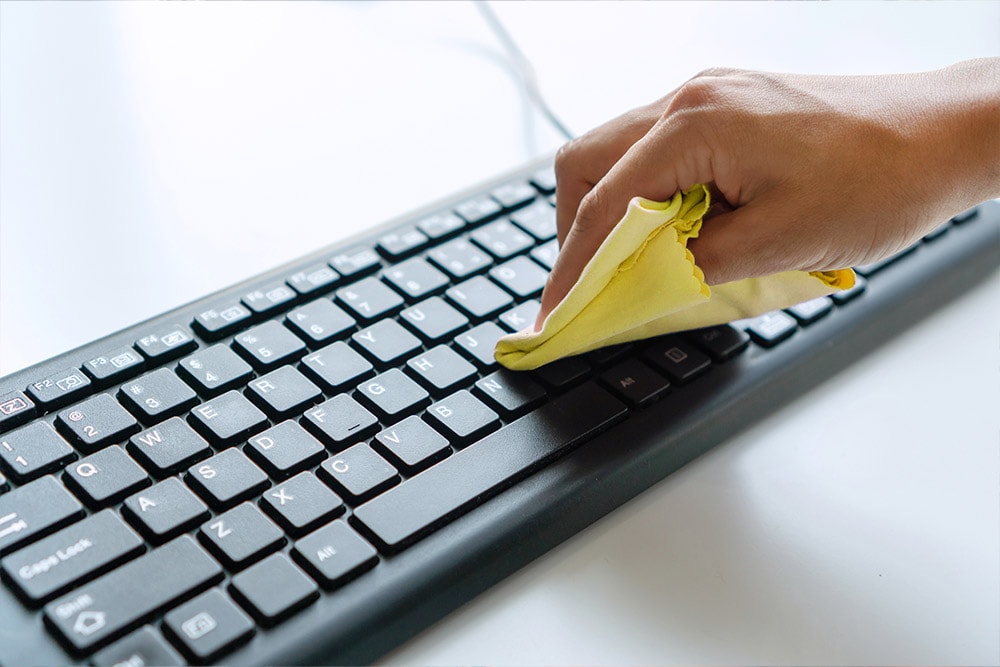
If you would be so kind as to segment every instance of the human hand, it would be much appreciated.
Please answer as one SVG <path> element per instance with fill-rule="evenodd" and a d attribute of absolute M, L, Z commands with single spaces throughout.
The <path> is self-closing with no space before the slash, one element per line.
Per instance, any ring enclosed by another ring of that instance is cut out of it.
<path fill-rule="evenodd" d="M 703 72 L 663 98 L 613 120 L 566 144 L 556 156 L 558 237 L 561 250 L 544 291 L 536 331 L 572 286 L 635 195 L 661 201 L 697 183 L 708 183 L 716 200 L 698 237 L 688 244 L 710 285 L 790 270 L 825 271 L 871 262 L 905 248 L 951 216 L 1000 192 L 1000 58 L 964 62 L 932 73 L 872 76 L 807 76 L 718 69 Z"/>

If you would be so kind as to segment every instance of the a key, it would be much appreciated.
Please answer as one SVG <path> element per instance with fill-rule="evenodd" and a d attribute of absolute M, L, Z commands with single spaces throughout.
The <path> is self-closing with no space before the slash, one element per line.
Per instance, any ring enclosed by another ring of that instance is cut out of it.
<path fill-rule="evenodd" d="M 67 466 L 65 474 L 65 479 L 75 493 L 91 507 L 105 506 L 117 502 L 137 490 L 151 483 L 145 471 L 127 455 L 119 445 L 112 445 Z"/>
<path fill-rule="evenodd" d="M 468 383 L 476 374 L 476 368 L 469 362 L 448 346 L 444 345 L 438 345 L 415 357 L 408 360 L 407 365 L 414 375 L 426 386 L 438 395 L 447 393 Z"/>
<path fill-rule="evenodd" d="M 185 326 L 178 324 L 174 324 L 166 326 L 161 326 L 135 341 L 134 346 L 146 359 L 155 363 L 162 363 L 170 359 L 178 357 L 195 348 L 197 344 L 190 332 Z"/>
<path fill-rule="evenodd" d="M 430 295 L 448 284 L 448 277 L 421 258 L 412 258 L 383 271 L 384 279 L 404 295 L 410 302 Z"/>
<path fill-rule="evenodd" d="M 249 308 L 255 315 L 267 315 L 274 312 L 291 303 L 296 299 L 296 292 L 290 287 L 283 283 L 271 283 L 254 290 L 244 295 L 241 300 L 243 304 Z"/>
<path fill-rule="evenodd" d="M 29 420 L 34 417 L 37 411 L 35 404 L 24 392 L 15 391 L 0 396 L 0 433 L 4 432 Z"/>
<path fill-rule="evenodd" d="M 488 252 L 495 258 L 499 260 L 505 260 L 533 246 L 535 241 L 531 236 L 506 220 L 497 220 L 471 233 L 470 238 L 478 245 Z"/>
<path fill-rule="evenodd" d="M 601 374 L 600 378 L 602 383 L 618 396 L 633 406 L 644 406 L 654 401 L 669 391 L 670 385 L 666 379 L 638 360 L 634 359 L 627 359 Z"/>
<path fill-rule="evenodd" d="M 333 286 L 339 280 L 339 274 L 327 265 L 323 264 L 314 264 L 289 276 L 286 283 L 302 296 L 309 296 L 317 294 Z"/>
<path fill-rule="evenodd" d="M 539 301 L 532 299 L 521 304 L 501 314 L 498 318 L 502 324 L 512 332 L 520 331 L 534 324 L 538 313 L 540 309 L 540 305 Z"/>
<path fill-rule="evenodd" d="M 378 322 L 352 335 L 352 341 L 377 364 L 384 366 L 398 361 L 420 348 L 421 344 L 419 339 L 394 320 L 389 319 Z"/>
<path fill-rule="evenodd" d="M 345 506 L 341 498 L 326 485 L 318 480 L 311 472 L 302 472 L 267 491 L 261 498 L 261 507 L 288 532 L 293 535 L 302 535 L 338 516 L 345 511 Z"/>
<path fill-rule="evenodd" d="M 425 247 L 429 241 L 428 237 L 421 231 L 412 226 L 407 227 L 382 235 L 377 244 L 377 250 L 384 256 L 393 260 L 397 260 L 409 255 Z"/>
<path fill-rule="evenodd" d="M 555 390 L 562 390 L 585 378 L 590 373 L 590 366 L 581 355 L 559 359 L 540 367 L 533 372 L 534 376 L 539 379 L 548 387 Z"/>
<path fill-rule="evenodd" d="M 127 449 L 147 470 L 159 476 L 175 473 L 210 455 L 211 450 L 207 442 L 192 429 L 188 424 L 178 417 L 173 417 L 132 437 Z"/>
<path fill-rule="evenodd" d="M 392 369 L 358 385 L 358 398 L 385 419 L 393 421 L 407 414 L 418 410 L 430 402 L 429 393 L 422 387 L 398 369 Z"/>
<path fill-rule="evenodd" d="M 860 276 L 856 276 L 855 283 L 851 288 L 832 293 L 829 297 L 838 305 L 844 305 L 862 294 L 867 288 L 867 283 L 866 279 Z"/>
<path fill-rule="evenodd" d="M 25 482 L 62 467 L 76 456 L 72 448 L 46 422 L 38 421 L 10 432 L 0 437 L 0 457 L 13 479 L 19 482 Z"/>
<path fill-rule="evenodd" d="M 220 509 L 230 507 L 243 500 L 251 498 L 263 491 L 270 484 L 266 474 L 238 449 L 229 448 L 202 462 L 189 468 L 187 478 L 189 483 L 213 508 Z"/>
<path fill-rule="evenodd" d="M 0 555 L 9 552 L 18 545 L 41 537 L 79 518 L 83 513 L 83 506 L 51 476 L 45 476 L 0 496 Z"/>
<path fill-rule="evenodd" d="M 342 276 L 346 278 L 357 277 L 376 269 L 381 265 L 379 257 L 372 248 L 365 246 L 355 246 L 336 255 L 330 259 L 330 265 Z"/>
<path fill-rule="evenodd" d="M 233 343 L 235 350 L 242 355 L 253 365 L 259 369 L 266 370 L 299 357 L 305 350 L 305 343 L 277 321 L 268 321 L 235 336 Z"/>
<path fill-rule="evenodd" d="M 378 419 L 351 397 L 343 394 L 332 398 L 307 411 L 304 415 L 305 419 L 302 423 L 330 447 L 339 449 L 351 442 L 368 437 L 377 430 Z"/>
<path fill-rule="evenodd" d="M 451 452 L 448 440 L 417 416 L 411 416 L 375 435 L 372 445 L 380 453 L 384 455 L 396 466 L 409 473 L 422 469 L 446 457 Z"/>
<path fill-rule="evenodd" d="M 464 238 L 458 238 L 447 242 L 431 250 L 428 254 L 428 259 L 439 268 L 444 271 L 455 280 L 461 280 L 480 272 L 484 270 L 492 264 L 492 258 L 481 249 Z"/>
<path fill-rule="evenodd" d="M 4 558 L 0 564 L 7 578 L 24 598 L 36 604 L 64 591 L 72 584 L 91 577 L 141 553 L 144 547 L 141 538 L 110 510 L 104 510 L 47 537 Z"/>
<path fill-rule="evenodd" d="M 729 325 L 719 325 L 691 331 L 684 333 L 685 337 L 703 351 L 708 353 L 715 361 L 722 361 L 732 358 L 747 349 L 749 342 L 749 338 L 744 332 Z"/>
<path fill-rule="evenodd" d="M 225 301 L 209 307 L 196 314 L 192 323 L 193 328 L 203 337 L 209 340 L 217 340 L 235 331 L 250 321 L 252 315 L 251 311 L 242 304 L 236 301 Z"/>
<path fill-rule="evenodd" d="M 321 390 L 298 370 L 290 366 L 283 366 L 248 383 L 246 395 L 272 417 L 280 418 L 299 412 L 322 397 Z"/>
<path fill-rule="evenodd" d="M 488 318 L 511 306 L 513 302 L 512 297 L 493 283 L 481 276 L 477 276 L 450 288 L 445 293 L 449 301 L 458 307 L 468 316 L 474 320 L 480 320 Z"/>
<path fill-rule="evenodd" d="M 283 554 L 274 554 L 233 577 L 231 584 L 231 590 L 234 596 L 265 626 L 275 625 L 316 600 L 319 596 L 318 586 Z"/>
<path fill-rule="evenodd" d="M 549 271 L 553 269 L 559 249 L 557 240 L 552 240 L 531 250 L 529 254 L 532 258 Z"/>
<path fill-rule="evenodd" d="M 338 341 L 304 357 L 300 367 L 304 373 L 328 391 L 334 392 L 342 389 L 374 374 L 374 367 L 371 362 L 366 359 L 345 343 Z"/>
<path fill-rule="evenodd" d="M 43 379 L 29 385 L 26 390 L 34 402 L 48 409 L 52 409 L 68 403 L 88 393 L 91 388 L 91 381 L 82 371 L 76 368 L 69 368 L 50 375 Z"/>
<path fill-rule="evenodd" d="M 127 498 L 124 503 L 123 514 L 147 539 L 159 543 L 172 538 L 194 527 L 209 517 L 209 508 L 176 478 L 168 478 Z"/>
<path fill-rule="evenodd" d="M 251 377 L 253 373 L 251 366 L 226 345 L 216 344 L 193 354 L 181 360 L 177 368 L 178 374 L 203 395 L 212 396 L 237 387 Z"/>
<path fill-rule="evenodd" d="M 323 587 L 329 589 L 342 585 L 375 565 L 379 559 L 374 548 L 358 535 L 343 520 L 337 520 L 295 542 L 292 554 Z"/>
<path fill-rule="evenodd" d="M 125 406 L 145 424 L 150 425 L 167 418 L 180 414 L 197 403 L 198 398 L 194 390 L 180 379 L 168 368 L 160 368 L 137 378 L 121 386 L 119 392 L 119 397 Z"/>
<path fill-rule="evenodd" d="M 119 442 L 141 429 L 137 420 L 110 395 L 103 393 L 87 399 L 60 412 L 55 422 L 58 429 L 63 433 L 81 449 L 88 452 L 96 450 L 112 442 Z"/>
<path fill-rule="evenodd" d="M 116 667 L 144 667 L 148 665 L 155 665 L 159 667 L 169 667 L 182 666 L 187 663 L 174 648 L 168 644 L 156 630 L 150 626 L 145 626 L 95 654 L 93 658 L 93 665 L 112 665 Z"/>
<path fill-rule="evenodd" d="M 359 502 L 374 496 L 399 482 L 399 474 L 390 464 L 365 443 L 359 443 L 324 461 L 319 471 L 320 476 L 327 482 L 342 496 L 353 502 Z"/>
<path fill-rule="evenodd" d="M 536 190 L 527 183 L 520 181 L 505 184 L 498 187 L 491 192 L 491 197 L 500 204 L 505 209 L 509 210 L 521 207 L 531 202 L 537 195 Z"/>
<path fill-rule="evenodd" d="M 141 355 L 133 348 L 121 347 L 91 359 L 83 364 L 83 369 L 98 385 L 103 386 L 112 382 L 120 381 L 140 371 L 144 365 L 144 361 Z"/>
<path fill-rule="evenodd" d="M 709 370 L 711 365 L 709 357 L 694 347 L 674 336 L 658 338 L 645 352 L 645 358 L 661 371 L 675 384 L 682 384 L 692 380 Z"/>
<path fill-rule="evenodd" d="M 521 256 L 513 259 L 499 266 L 493 268 L 488 272 L 491 278 L 509 292 L 519 299 L 524 299 L 540 295 L 545 285 L 548 274 L 536 263 L 525 257 Z"/>
<path fill-rule="evenodd" d="M 320 344 L 324 344 L 332 339 L 353 329 L 356 324 L 355 320 L 342 309 L 327 299 L 319 299 L 293 310 L 287 315 L 286 320 L 289 327 L 311 346 L 315 347 Z"/>
<path fill-rule="evenodd" d="M 513 223 L 530 234 L 541 243 L 556 237 L 557 231 L 555 209 L 545 201 L 539 201 L 521 210 L 511 214 L 510 218 Z"/>
<path fill-rule="evenodd" d="M 252 503 L 246 502 L 204 523 L 199 531 L 204 541 L 217 556 L 231 569 L 240 569 L 264 556 L 280 547 L 284 540 L 281 530 Z"/>
<path fill-rule="evenodd" d="M 477 381 L 473 392 L 485 401 L 489 406 L 508 417 L 519 415 L 539 405 L 545 399 L 546 391 L 527 374 L 514 372 L 507 369 L 501 369 Z"/>
<path fill-rule="evenodd" d="M 372 321 L 393 313 L 404 305 L 403 299 L 400 295 L 376 278 L 368 277 L 348 286 L 337 290 L 336 295 L 340 303 L 344 305 L 353 316 L 366 322 Z"/>
<path fill-rule="evenodd" d="M 114 639 L 139 625 L 144 619 L 222 578 L 223 569 L 188 536 L 184 535 L 49 603 L 44 610 L 49 629 L 59 634 L 76 652 L 86 652 Z"/>
<path fill-rule="evenodd" d="M 273 476 L 284 478 L 319 462 L 325 456 L 325 450 L 322 444 L 295 421 L 287 420 L 249 439 L 245 452 Z"/>
<path fill-rule="evenodd" d="M 486 195 L 481 195 L 469 199 L 462 202 L 455 207 L 455 212 L 470 225 L 475 225 L 486 221 L 494 217 L 502 212 L 502 208 L 498 202 Z"/>
<path fill-rule="evenodd" d="M 442 341 L 467 326 L 469 322 L 468 318 L 440 298 L 435 296 L 406 309 L 401 312 L 401 321 L 427 342 L 434 343 Z"/>
<path fill-rule="evenodd" d="M 755 342 L 764 347 L 771 347 L 792 336 L 797 328 L 796 319 L 782 311 L 773 311 L 747 321 L 747 331 Z"/>
<path fill-rule="evenodd" d="M 245 397 L 236 390 L 232 390 L 194 408 L 190 416 L 191 424 L 210 441 L 222 446 L 241 440 L 265 427 L 267 423 L 266 416 Z"/>
<path fill-rule="evenodd" d="M 416 226 L 421 231 L 431 239 L 435 240 L 443 238 L 464 228 L 466 224 L 466 222 L 453 213 L 447 212 L 429 216 L 419 221 Z"/>
<path fill-rule="evenodd" d="M 556 176 L 553 168 L 545 168 L 534 173 L 530 179 L 531 184 L 535 186 L 542 194 L 553 194 L 556 189 Z"/>
<path fill-rule="evenodd" d="M 466 390 L 461 390 L 432 405 L 425 412 L 427 420 L 440 431 L 447 436 L 452 443 L 461 447 L 482 437 L 500 425 L 498 414 Z"/>
<path fill-rule="evenodd" d="M 456 336 L 454 342 L 464 354 L 482 368 L 491 368 L 497 365 L 494 355 L 496 342 L 507 333 L 492 322 L 486 322 Z"/>
<path fill-rule="evenodd" d="M 218 589 L 211 589 L 166 614 L 163 625 L 164 631 L 174 637 L 187 653 L 200 663 L 210 662 L 251 637 L 255 629 L 252 619 Z"/>
<path fill-rule="evenodd" d="M 818 320 L 832 312 L 833 306 L 833 301 L 829 297 L 823 296 L 804 302 L 797 304 L 786 309 L 788 313 L 795 317 L 799 324 L 804 326 L 812 323 Z"/>

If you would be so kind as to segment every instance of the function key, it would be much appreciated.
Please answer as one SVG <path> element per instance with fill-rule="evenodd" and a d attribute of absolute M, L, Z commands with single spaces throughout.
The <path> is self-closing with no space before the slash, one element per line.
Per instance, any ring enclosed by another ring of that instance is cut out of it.
<path fill-rule="evenodd" d="M 687 332 L 685 336 L 693 343 L 707 353 L 716 361 L 723 361 L 743 352 L 748 346 L 750 340 L 746 333 L 728 325 L 717 325 Z"/>
<path fill-rule="evenodd" d="M 0 396 L 0 432 L 5 431 L 32 418 L 37 412 L 34 402 L 21 391 L 15 391 Z"/>
<path fill-rule="evenodd" d="M 502 208 L 499 203 L 487 195 L 483 195 L 466 200 L 455 207 L 455 212 L 468 223 L 472 225 L 484 222 L 498 215 L 502 212 Z"/>
<path fill-rule="evenodd" d="M 99 383 L 107 383 L 120 380 L 141 370 L 144 365 L 144 359 L 133 348 L 123 347 L 94 358 L 84 363 L 83 370 L 94 380 Z"/>
<path fill-rule="evenodd" d="M 324 343 L 341 334 L 354 328 L 356 320 L 331 301 L 324 298 L 306 304 L 289 312 L 286 317 L 286 321 L 290 328 L 308 343 L 315 344 Z"/>
<path fill-rule="evenodd" d="M 201 350 L 181 360 L 177 369 L 178 373 L 202 394 L 210 396 L 228 390 L 240 384 L 252 375 L 252 368 L 226 345 L 217 344 Z"/>
<path fill-rule="evenodd" d="M 47 423 L 39 421 L 10 432 L 0 439 L 0 459 L 16 481 L 22 482 L 32 479 L 50 471 L 60 468 L 75 457 L 75 453 L 65 440 L 56 433 Z M 0 524 L 0 533 L 6 527 Z"/>
<path fill-rule="evenodd" d="M 336 291 L 337 299 L 359 318 L 368 321 L 373 320 L 393 312 L 401 307 L 404 303 L 402 297 L 383 283 L 375 278 L 369 277 Z"/>
<path fill-rule="evenodd" d="M 256 289 L 243 296 L 242 303 L 257 315 L 267 315 L 294 301 L 296 297 L 296 292 L 284 283 L 276 283 Z"/>
<path fill-rule="evenodd" d="M 645 356 L 651 363 L 666 374 L 669 379 L 678 384 L 687 382 L 709 370 L 711 363 L 709 357 L 692 346 L 673 336 L 657 339 L 646 351 Z"/>
<path fill-rule="evenodd" d="M 170 369 L 162 368 L 146 374 L 120 387 L 119 397 L 128 409 L 147 425 L 181 413 L 197 403 L 197 396 L 193 389 L 181 380 Z"/>
<path fill-rule="evenodd" d="M 402 229 L 382 235 L 377 244 L 378 251 L 389 259 L 399 259 L 425 247 L 429 241 L 428 237 L 422 232 L 413 227 L 407 227 Z"/>
<path fill-rule="evenodd" d="M 774 311 L 748 320 L 746 329 L 755 342 L 763 347 L 772 347 L 793 335 L 797 328 L 797 322 L 792 316 L 782 311 Z"/>
<path fill-rule="evenodd" d="M 455 214 L 450 212 L 431 215 L 417 223 L 416 227 L 431 239 L 440 239 L 464 228 L 466 223 Z"/>
<path fill-rule="evenodd" d="M 161 328 L 146 335 L 135 342 L 135 346 L 147 359 L 159 363 L 181 355 L 197 346 L 196 342 L 186 327 L 175 324 Z"/>
<path fill-rule="evenodd" d="M 543 194 L 551 194 L 555 192 L 557 183 L 555 172 L 552 168 L 546 168 L 536 171 L 531 177 L 529 182 Z"/>
<path fill-rule="evenodd" d="M 250 310 L 240 303 L 228 303 L 206 309 L 196 315 L 192 324 L 199 334 L 208 339 L 215 339 L 220 338 L 234 331 L 250 320 L 252 314 Z"/>
<path fill-rule="evenodd" d="M 492 198 L 500 204 L 505 209 L 509 210 L 523 206 L 534 200 L 537 194 L 535 189 L 527 183 L 518 181 L 506 184 L 494 189 L 491 193 Z"/>
<path fill-rule="evenodd" d="M 130 435 L 140 430 L 139 425 L 135 418 L 110 395 L 103 393 L 87 399 L 60 412 L 56 420 L 56 426 L 76 443 L 84 451 L 94 451 L 109 443 L 123 440 Z"/>
<path fill-rule="evenodd" d="M 330 259 L 330 264 L 342 277 L 355 277 L 374 270 L 381 265 L 379 257 L 371 248 L 363 246 L 357 246 L 340 253 Z"/>
<path fill-rule="evenodd" d="M 291 275 L 285 282 L 302 296 L 311 295 L 331 286 L 336 283 L 339 277 L 336 271 L 324 264 L 315 264 Z"/>
<path fill-rule="evenodd" d="M 27 392 L 35 402 L 46 408 L 53 408 L 67 403 L 88 392 L 91 386 L 91 381 L 81 370 L 74 368 L 69 368 L 49 376 L 28 386 Z"/>

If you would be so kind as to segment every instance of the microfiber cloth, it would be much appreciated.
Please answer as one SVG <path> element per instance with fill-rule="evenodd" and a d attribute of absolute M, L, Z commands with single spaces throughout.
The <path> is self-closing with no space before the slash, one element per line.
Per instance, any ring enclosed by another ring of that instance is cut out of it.
<path fill-rule="evenodd" d="M 623 218 L 608 236 L 583 271 L 577 283 L 549 315 L 538 332 L 528 329 L 499 339 L 494 355 L 500 364 L 514 370 L 531 370 L 560 358 L 619 343 L 751 317 L 848 288 L 854 285 L 855 277 L 852 269 L 818 272 L 791 271 L 709 287 L 686 242 L 698 236 L 711 199 L 706 186 L 697 185 L 661 203 L 638 197 L 632 199 Z"/>

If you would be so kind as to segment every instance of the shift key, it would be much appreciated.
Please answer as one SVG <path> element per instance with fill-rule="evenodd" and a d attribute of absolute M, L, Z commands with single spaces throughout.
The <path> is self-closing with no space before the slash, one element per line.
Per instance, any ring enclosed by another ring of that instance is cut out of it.
<path fill-rule="evenodd" d="M 78 652 L 87 652 L 114 639 L 144 622 L 153 614 L 186 598 L 221 579 L 223 574 L 222 568 L 187 534 L 161 547 L 46 605 L 45 619 L 50 629 Z"/>

